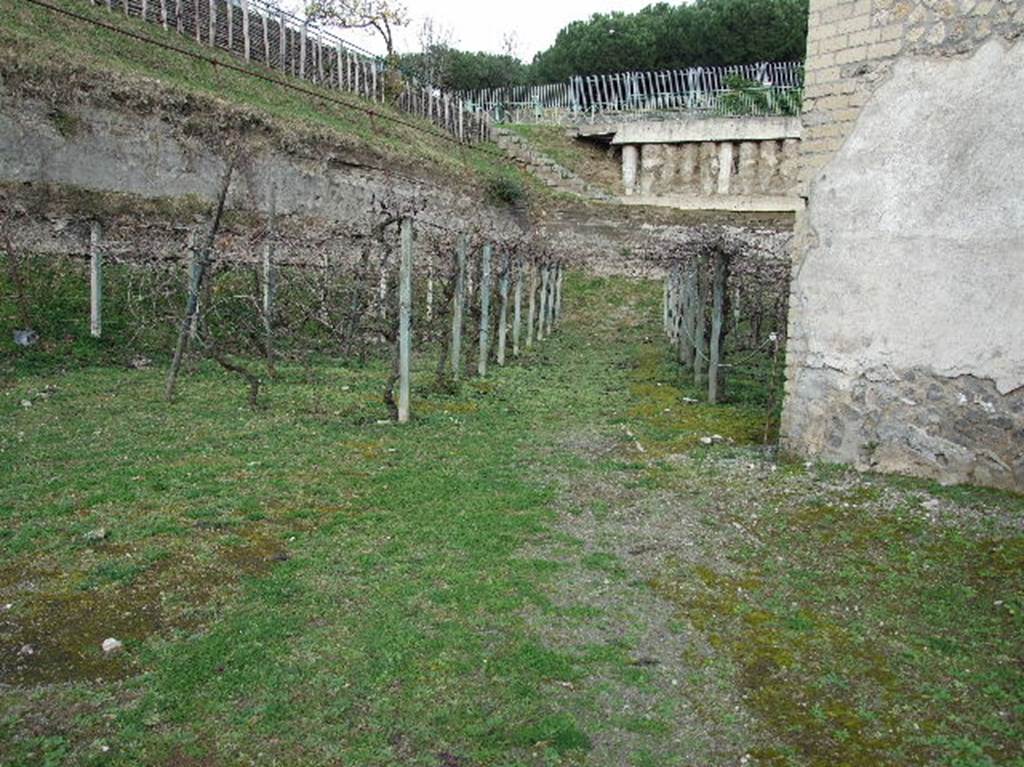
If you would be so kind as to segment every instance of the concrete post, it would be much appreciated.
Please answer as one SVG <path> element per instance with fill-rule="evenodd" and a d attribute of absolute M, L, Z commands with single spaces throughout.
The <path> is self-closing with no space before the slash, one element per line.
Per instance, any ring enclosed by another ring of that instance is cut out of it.
<path fill-rule="evenodd" d="M 409 421 L 411 354 L 411 327 L 413 244 L 413 223 L 411 218 L 404 218 L 401 225 L 401 250 L 399 284 L 399 381 L 398 422 L 403 423 Z"/>
<path fill-rule="evenodd" d="M 458 380 L 461 374 L 463 317 L 466 297 L 466 262 L 468 250 L 468 238 L 464 234 L 459 236 L 456 247 L 457 270 L 452 322 L 451 357 L 451 363 L 454 380 Z"/>
<path fill-rule="evenodd" d="M 718 145 L 719 158 L 717 185 L 716 193 L 720 195 L 728 195 L 730 192 L 730 184 L 733 167 L 733 146 L 732 142 L 724 141 Z"/>
<path fill-rule="evenodd" d="M 99 222 L 92 222 L 90 229 L 90 332 L 92 337 L 100 338 L 102 334 L 102 253 L 100 247 L 102 232 Z"/>
<path fill-rule="evenodd" d="M 491 276 L 492 245 L 488 244 L 483 247 L 482 256 L 480 291 L 480 312 L 478 374 L 481 378 L 486 376 L 489 347 Z"/>
<path fill-rule="evenodd" d="M 632 195 L 636 193 L 637 179 L 639 160 L 639 149 L 637 145 L 624 145 L 622 148 L 622 175 L 624 187 L 624 194 L 628 196 Z"/>

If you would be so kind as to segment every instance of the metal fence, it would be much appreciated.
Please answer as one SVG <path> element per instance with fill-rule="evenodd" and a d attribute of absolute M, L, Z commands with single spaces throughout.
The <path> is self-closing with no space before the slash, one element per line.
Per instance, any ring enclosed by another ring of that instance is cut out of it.
<path fill-rule="evenodd" d="M 193 39 L 199 43 L 226 50 L 246 60 L 325 87 L 355 94 L 375 102 L 389 101 L 400 110 L 424 118 L 462 142 L 474 142 L 491 139 L 489 115 L 479 110 L 472 109 L 457 96 L 402 78 L 389 81 L 387 63 L 372 54 L 342 39 L 322 25 L 291 13 L 263 0 L 91 0 L 95 5 L 104 6 L 112 12 L 144 20 Z M 398 82 L 398 92 L 389 92 Z"/>
<path fill-rule="evenodd" d="M 679 112 L 689 114 L 795 114 L 799 112 L 803 83 L 803 62 L 777 62 L 719 67 L 693 67 L 687 69 L 577 76 L 563 83 L 547 85 L 506 87 L 458 93 L 477 112 L 485 113 L 498 122 L 543 122 L 613 113 Z"/>

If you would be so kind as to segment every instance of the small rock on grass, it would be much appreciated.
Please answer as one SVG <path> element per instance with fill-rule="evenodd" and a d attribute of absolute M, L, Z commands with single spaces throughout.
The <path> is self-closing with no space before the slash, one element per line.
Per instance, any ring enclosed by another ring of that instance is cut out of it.
<path fill-rule="evenodd" d="M 104 653 L 107 655 L 112 655 L 120 652 L 123 648 L 123 643 L 115 638 L 111 637 L 104 640 L 101 645 Z"/>
<path fill-rule="evenodd" d="M 106 528 L 102 527 L 88 531 L 84 536 L 85 541 L 96 542 L 104 540 L 108 537 L 108 532 Z"/>

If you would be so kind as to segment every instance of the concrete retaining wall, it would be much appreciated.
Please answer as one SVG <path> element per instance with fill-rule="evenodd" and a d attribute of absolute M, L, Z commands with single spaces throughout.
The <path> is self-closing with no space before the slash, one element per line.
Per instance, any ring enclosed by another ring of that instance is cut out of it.
<path fill-rule="evenodd" d="M 625 197 L 641 197 L 646 204 L 670 204 L 677 207 L 738 209 L 795 210 L 799 205 L 796 190 L 801 129 L 798 118 L 772 117 L 735 117 L 624 123 L 616 128 L 612 143 L 622 147 L 623 190 Z"/>

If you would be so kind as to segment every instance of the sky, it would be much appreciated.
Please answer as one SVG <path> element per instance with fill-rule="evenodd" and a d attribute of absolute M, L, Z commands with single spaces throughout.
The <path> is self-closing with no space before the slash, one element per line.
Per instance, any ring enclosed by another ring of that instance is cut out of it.
<path fill-rule="evenodd" d="M 516 35 L 518 56 L 528 63 L 534 55 L 552 44 L 559 30 L 573 20 L 584 19 L 597 12 L 623 11 L 633 12 L 652 4 L 653 0 L 518 0 L 404 0 L 413 22 L 396 34 L 396 46 L 401 53 L 419 49 L 418 32 L 424 18 L 431 17 L 436 25 L 451 30 L 455 47 L 468 50 L 501 53 L 504 35 L 511 32 Z M 384 52 L 378 38 L 352 30 L 346 30 L 340 36 L 376 53 Z M 301 7 L 299 0 L 292 0 L 284 5 Z"/>

